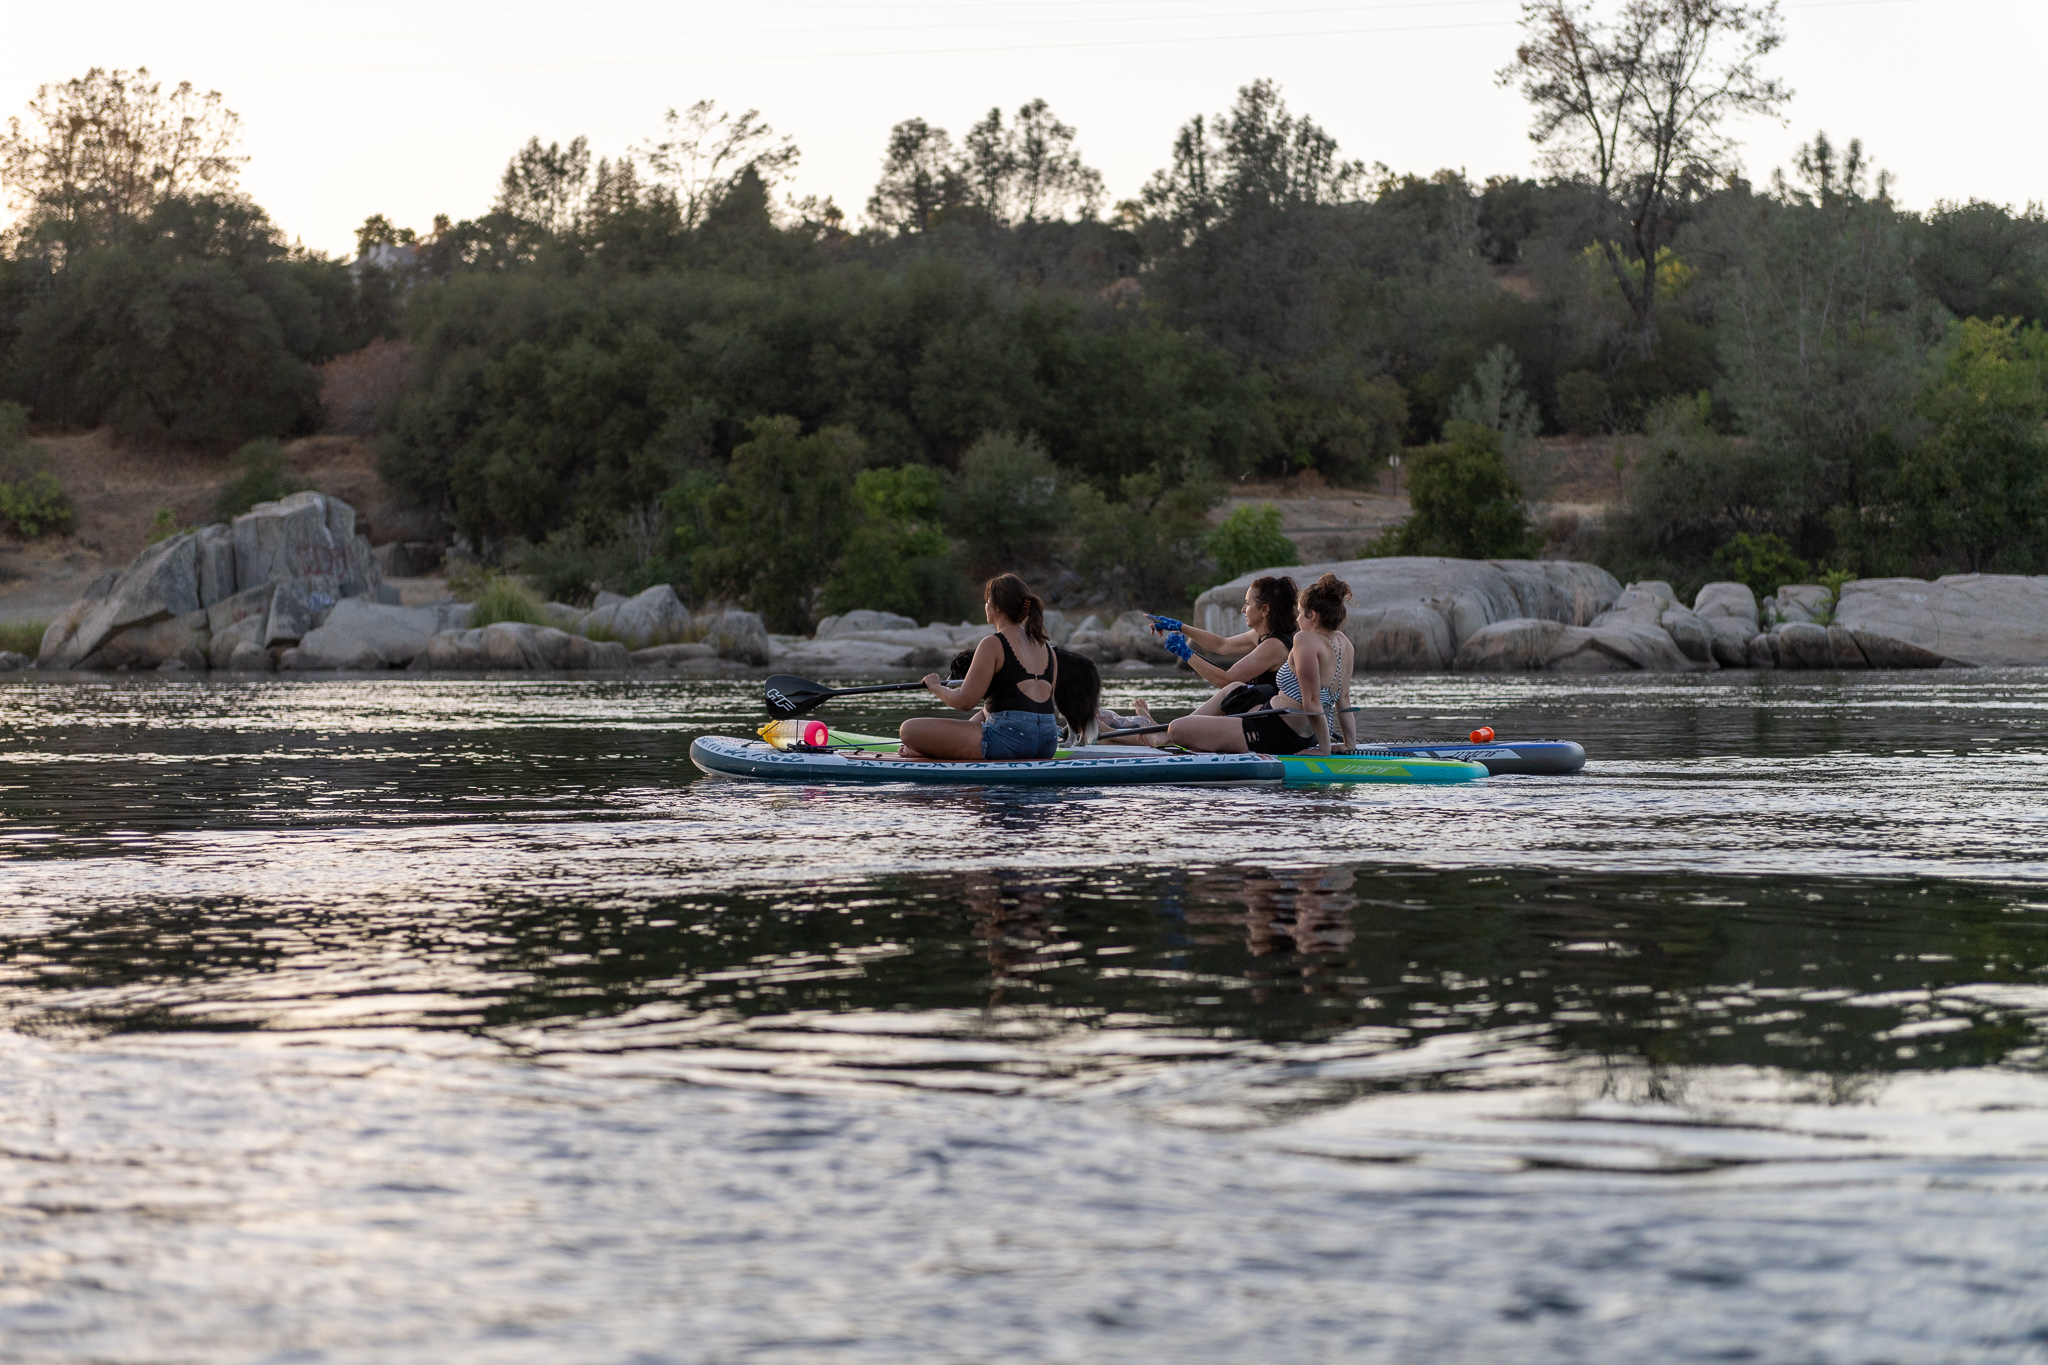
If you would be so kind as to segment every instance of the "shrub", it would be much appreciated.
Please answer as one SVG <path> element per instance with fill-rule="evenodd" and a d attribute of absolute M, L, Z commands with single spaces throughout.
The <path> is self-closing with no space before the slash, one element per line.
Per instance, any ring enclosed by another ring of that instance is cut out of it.
<path fill-rule="evenodd" d="M 0 622 L 0 651 L 9 651 L 34 657 L 40 652 L 42 636 L 47 632 L 47 623 L 28 621 Z"/>
<path fill-rule="evenodd" d="M 276 501 L 309 486 L 291 472 L 284 446 L 274 439 L 259 439 L 246 442 L 235 454 L 242 471 L 224 487 L 216 503 L 216 514 L 223 520 L 231 520 L 261 503 Z"/>
<path fill-rule="evenodd" d="M 609 578 L 607 557 L 592 544 L 579 526 L 552 533 L 542 544 L 528 548 L 519 558 L 518 565 L 521 573 L 544 599 L 579 605 L 588 604 Z"/>
<path fill-rule="evenodd" d="M 1121 501 L 1111 501 L 1090 483 L 1076 486 L 1068 496 L 1078 537 L 1078 568 L 1116 600 L 1168 607 L 1187 604 L 1198 591 L 1216 581 L 1201 548 L 1209 509 L 1218 499 L 1215 485 L 1200 480 L 1170 486 L 1154 471 L 1125 477 L 1120 483 Z"/>
<path fill-rule="evenodd" d="M 1475 559 L 1523 557 L 1533 551 L 1529 516 L 1521 491 L 1503 459 L 1500 433 L 1474 423 L 1453 420 L 1445 426 L 1446 441 L 1415 450 L 1408 458 L 1411 516 L 1376 539 L 1366 552 L 1375 555 L 1433 555 Z"/>
<path fill-rule="evenodd" d="M 1730 437 L 1711 429 L 1709 394 L 1660 402 L 1650 413 L 1642 455 L 1628 474 L 1622 499 L 1607 515 L 1609 567 L 1625 578 L 1669 580 L 1683 593 L 1706 579 L 1737 536 L 1748 535 L 1752 546 L 1775 544 L 1793 556 L 1791 537 L 1798 535 L 1802 479 L 1812 471 L 1761 442 Z"/>
<path fill-rule="evenodd" d="M 1028 564 L 1041 564 L 1052 555 L 1069 519 L 1069 507 L 1061 493 L 1065 482 L 1037 436 L 992 431 L 978 438 L 961 457 L 959 472 L 943 498 L 944 524 L 960 543 L 968 566 L 976 575 L 987 576 Z"/>
<path fill-rule="evenodd" d="M 687 480 L 667 500 L 679 519 L 676 535 L 692 552 L 692 577 L 709 592 L 742 598 L 775 631 L 800 631 L 809 627 L 812 594 L 830 577 L 856 521 L 855 477 L 865 457 L 864 443 L 848 428 L 834 426 L 805 437 L 794 417 L 768 417 L 750 423 L 751 440 L 734 449 L 725 480 L 710 487 Z"/>
<path fill-rule="evenodd" d="M 532 624 L 547 624 L 540 610 L 541 602 L 523 583 L 506 575 L 490 574 L 484 577 L 474 599 L 474 611 L 471 622 L 473 628 L 501 622 Z"/>
<path fill-rule="evenodd" d="M 69 529 L 75 516 L 68 495 L 54 476 L 42 468 L 40 454 L 25 439 L 28 410 L 19 404 L 0 402 L 0 528 L 24 539 L 33 539 L 45 533 Z"/>
<path fill-rule="evenodd" d="M 958 619 L 973 607 L 967 585 L 938 520 L 942 488 L 937 473 L 928 466 L 908 465 L 899 468 L 863 471 L 855 481 L 854 495 L 861 515 L 822 595 L 822 606 L 832 613 L 866 607 L 906 615 L 925 621 Z"/>
<path fill-rule="evenodd" d="M 1560 425 L 1570 433 L 1582 435 L 1596 435 L 1606 430 L 1610 413 L 1610 387 L 1605 377 L 1593 371 L 1581 369 L 1565 373 L 1557 380 L 1557 406 Z"/>
<path fill-rule="evenodd" d="M 1795 554 L 1791 545 L 1773 533 L 1745 533 L 1736 534 L 1715 554 L 1715 567 L 1730 579 L 1747 585 L 1760 599 L 1785 584 L 1811 582 L 1812 567 Z"/>
<path fill-rule="evenodd" d="M 1203 540 L 1204 548 L 1216 564 L 1218 574 L 1226 581 L 1255 569 L 1294 565 L 1300 563 L 1296 545 L 1281 531 L 1281 514 L 1274 504 L 1268 502 L 1236 509 Z"/>

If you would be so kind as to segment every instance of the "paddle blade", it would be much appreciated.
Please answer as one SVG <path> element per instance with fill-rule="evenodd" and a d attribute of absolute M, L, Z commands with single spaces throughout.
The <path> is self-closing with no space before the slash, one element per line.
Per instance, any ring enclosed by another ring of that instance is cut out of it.
<path fill-rule="evenodd" d="M 768 712 L 772 716 L 783 719 L 799 716 L 821 704 L 835 694 L 834 690 L 804 679 L 788 675 L 776 675 L 768 678 L 764 685 L 764 696 Z"/>

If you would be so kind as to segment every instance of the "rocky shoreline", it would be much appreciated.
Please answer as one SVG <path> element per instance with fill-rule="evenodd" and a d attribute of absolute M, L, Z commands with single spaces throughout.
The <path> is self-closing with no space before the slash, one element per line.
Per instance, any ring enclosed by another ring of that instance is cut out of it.
<path fill-rule="evenodd" d="M 936 670 L 989 633 L 986 624 L 926 624 L 874 610 L 824 618 L 810 637 L 769 634 L 755 613 L 728 609 L 693 614 L 668 585 L 629 598 L 601 592 L 591 609 L 545 603 L 545 624 L 473 624 L 474 606 L 450 599 L 405 606 L 382 572 L 393 547 L 371 548 L 347 502 L 307 491 L 150 546 L 125 569 L 103 575 L 47 629 L 37 659 L 0 653 L 0 669 L 260 673 L 664 670 L 704 676 L 775 670 L 837 676 Z M 1354 598 L 1346 626 L 1361 671 L 1588 672 L 1969 667 L 2048 664 L 2048 577 L 1957 575 L 1936 580 L 1888 579 L 1783 587 L 1760 603 L 1742 583 L 1708 583 L 1687 606 L 1661 581 L 1623 585 L 1604 569 L 1581 562 L 1385 558 L 1286 568 L 1301 584 L 1332 571 L 1352 585 Z M 1048 611 L 1051 638 L 1114 672 L 1150 673 L 1177 667 L 1140 612 L 1078 618 Z M 1237 633 L 1247 574 L 1200 596 L 1191 619 L 1218 634 Z"/>
<path fill-rule="evenodd" d="M 1328 571 L 1353 587 L 1352 613 L 1345 626 L 1361 671 L 1699 672 L 1726 669 L 1879 669 L 2048 665 L 2048 577 L 1970 574 L 1929 581 L 1913 579 L 1851 580 L 1838 593 L 1823 585 L 1787 585 L 1760 601 L 1741 583 L 1709 583 L 1687 605 L 1662 581 L 1622 584 L 1596 565 L 1575 562 L 1388 558 L 1327 563 L 1283 570 L 1305 584 Z M 1194 607 L 1194 623 L 1222 634 L 1242 630 L 1242 595 L 1257 573 L 1204 592 Z"/>

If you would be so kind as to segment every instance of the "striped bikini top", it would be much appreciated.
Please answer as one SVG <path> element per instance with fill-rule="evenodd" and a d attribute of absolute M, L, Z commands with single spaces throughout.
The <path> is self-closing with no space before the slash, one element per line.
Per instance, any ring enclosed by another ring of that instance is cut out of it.
<path fill-rule="evenodd" d="M 1298 703 L 1302 700 L 1300 683 L 1292 667 L 1290 660 L 1276 670 L 1275 681 L 1281 692 Z M 1336 707 L 1338 698 L 1338 688 L 1325 684 L 1319 691 L 1319 700 L 1333 736 L 1337 733 Z M 1346 637 L 1339 631 L 1331 636 L 1334 655 L 1333 679 L 1342 675 Z"/>

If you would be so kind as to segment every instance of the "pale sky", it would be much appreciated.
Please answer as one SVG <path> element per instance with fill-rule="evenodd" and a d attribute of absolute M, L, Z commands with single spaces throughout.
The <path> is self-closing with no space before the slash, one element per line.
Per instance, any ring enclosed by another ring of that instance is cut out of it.
<path fill-rule="evenodd" d="M 38 84 L 75 77 L 94 65 L 135 68 L 220 91 L 244 121 L 245 187 L 286 232 L 323 251 L 352 254 L 354 227 L 373 211 L 424 231 L 437 211 L 468 218 L 487 209 L 506 158 L 532 134 L 548 141 L 588 135 L 594 154 L 617 154 L 657 131 L 663 110 L 707 97 L 730 109 L 755 108 L 803 149 L 793 191 L 830 196 L 859 219 L 892 124 L 915 115 L 960 134 L 993 104 L 1008 110 L 1039 96 L 1077 130 L 1084 159 L 1104 172 L 1112 200 L 1131 196 L 1167 158 L 1174 130 L 1192 114 L 1227 108 L 1238 86 L 1263 76 L 1278 80 L 1290 105 L 1333 132 L 1347 155 L 1418 174 L 1453 166 L 1474 177 L 1534 171 L 1526 106 L 1492 79 L 1517 44 L 1516 0 L 1034 0 L 766 0 L 718 5 L 612 0 L 573 7 L 476 0 L 382 0 L 340 8 L 264 0 L 73 1 L 65 5 L 10 4 L 0 56 L 0 117 L 19 112 Z M 1973 197 L 2017 205 L 2048 198 L 2039 61 L 2048 47 L 2048 5 L 2036 0 L 1808 0 L 1784 5 L 1788 41 L 1772 67 L 1796 89 L 1787 126 L 1755 121 L 1741 128 L 1746 172 L 1760 182 L 1819 127 L 1841 144 L 1858 135 L 1908 207 Z"/>

